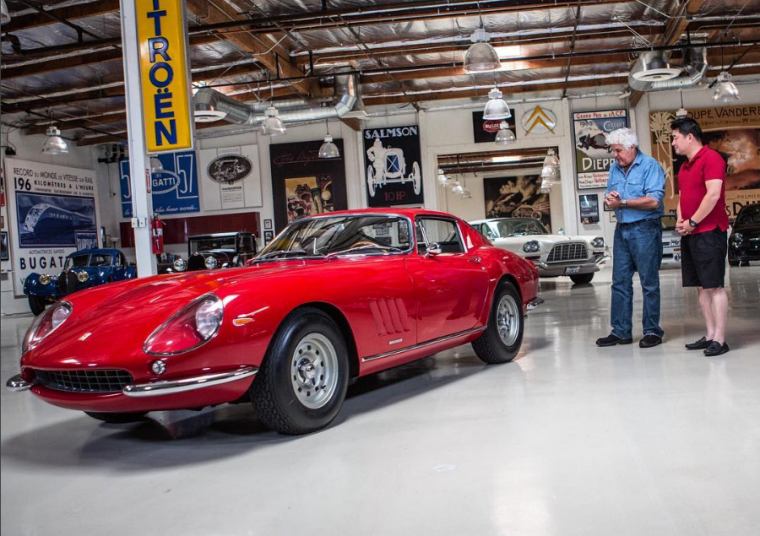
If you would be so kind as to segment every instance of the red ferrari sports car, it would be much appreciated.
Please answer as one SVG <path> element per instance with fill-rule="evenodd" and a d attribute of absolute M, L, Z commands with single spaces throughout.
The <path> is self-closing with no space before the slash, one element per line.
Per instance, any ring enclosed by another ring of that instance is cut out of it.
<path fill-rule="evenodd" d="M 522 342 L 525 312 L 531 303 L 537 303 L 538 271 L 532 263 L 495 247 L 461 219 L 438 211 L 414 210 L 358 210 L 324 214 L 293 222 L 245 267 L 157 276 L 103 286 L 70 295 L 38 317 L 25 336 L 20 374 L 7 381 L 8 388 L 29 391 L 56 406 L 82 411 L 106 422 L 131 422 L 151 411 L 198 408 L 250 400 L 263 423 L 284 434 L 310 433 L 328 425 L 340 410 L 350 380 L 471 342 L 477 355 L 486 363 L 507 363 L 515 357 Z"/>

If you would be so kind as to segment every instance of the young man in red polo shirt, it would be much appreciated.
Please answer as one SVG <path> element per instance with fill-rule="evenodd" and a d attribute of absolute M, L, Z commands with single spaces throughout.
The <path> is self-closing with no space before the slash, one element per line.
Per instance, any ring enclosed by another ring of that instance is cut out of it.
<path fill-rule="evenodd" d="M 727 231 L 729 223 L 725 207 L 725 185 L 726 163 L 718 153 L 702 144 L 702 132 L 698 122 L 689 118 L 679 118 L 671 124 L 673 135 L 672 145 L 676 153 L 687 157 L 688 161 L 681 166 L 678 176 L 680 197 L 677 214 L 677 230 L 682 236 L 682 278 L 684 287 L 697 287 L 700 304 L 706 324 L 706 336 L 695 342 L 685 345 L 688 350 L 703 349 L 706 356 L 716 356 L 728 352 L 729 348 L 725 341 L 725 331 L 728 308 L 728 299 L 724 288 L 725 262 L 727 251 Z"/>

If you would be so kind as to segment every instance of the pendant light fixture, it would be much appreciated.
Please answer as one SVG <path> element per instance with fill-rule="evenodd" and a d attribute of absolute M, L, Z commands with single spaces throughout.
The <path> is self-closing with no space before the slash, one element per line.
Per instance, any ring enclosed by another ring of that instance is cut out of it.
<path fill-rule="evenodd" d="M 502 121 L 499 126 L 499 130 L 496 135 L 495 140 L 496 145 L 507 145 L 515 141 L 515 135 L 509 127 L 507 121 Z"/>
<path fill-rule="evenodd" d="M 274 106 L 270 106 L 265 112 L 265 120 L 262 125 L 261 130 L 261 134 L 273 137 L 279 136 L 285 133 L 286 131 L 285 127 L 282 121 L 278 116 L 279 112 Z"/>
<path fill-rule="evenodd" d="M 541 178 L 546 178 L 550 180 L 556 177 L 558 173 L 559 169 L 559 160 L 556 155 L 554 149 L 549 149 L 543 163 L 543 166 L 541 174 Z"/>
<path fill-rule="evenodd" d="M 444 187 L 448 185 L 449 181 L 449 179 L 445 174 L 444 170 L 442 169 L 438 169 L 438 175 L 437 179 L 439 184 Z"/>
<path fill-rule="evenodd" d="M 499 55 L 492 45 L 488 44 L 490 36 L 483 27 L 479 28 L 471 35 L 470 39 L 473 44 L 469 47 L 464 57 L 464 70 L 467 72 L 482 72 L 493 71 L 497 69 L 501 66 Z"/>
<path fill-rule="evenodd" d="M 457 180 L 455 180 L 453 184 L 452 191 L 454 193 L 459 195 L 463 195 L 465 190 L 461 183 Z"/>
<path fill-rule="evenodd" d="M 64 154 L 68 154 L 68 147 L 66 141 L 60 136 L 61 132 L 54 125 L 50 125 L 46 132 L 47 137 L 42 147 L 42 153 L 54 155 Z"/>
<path fill-rule="evenodd" d="M 151 173 L 155 173 L 159 172 L 164 171 L 164 168 L 159 158 L 155 155 L 151 155 L 150 158 L 150 163 Z"/>
<path fill-rule="evenodd" d="M 676 112 L 676 114 L 675 114 L 677 118 L 684 118 L 688 116 L 688 111 L 684 108 L 682 90 L 679 89 L 679 93 L 681 106 L 680 107 Z"/>
<path fill-rule="evenodd" d="M 327 131 L 323 143 L 320 148 L 318 154 L 319 158 L 324 159 L 331 159 L 340 157 L 339 149 L 335 143 L 333 143 L 333 139 L 329 132 L 329 122 L 330 121 L 326 120 Z"/>
<path fill-rule="evenodd" d="M 503 93 L 497 88 L 495 87 L 488 93 L 489 99 L 484 109 L 483 120 L 503 120 L 511 117 L 511 112 L 507 103 L 503 99 Z"/>
<path fill-rule="evenodd" d="M 719 74 L 717 81 L 717 85 L 713 95 L 713 101 L 718 101 L 725 105 L 740 98 L 738 89 L 732 80 L 732 76 L 728 71 L 724 71 Z"/>

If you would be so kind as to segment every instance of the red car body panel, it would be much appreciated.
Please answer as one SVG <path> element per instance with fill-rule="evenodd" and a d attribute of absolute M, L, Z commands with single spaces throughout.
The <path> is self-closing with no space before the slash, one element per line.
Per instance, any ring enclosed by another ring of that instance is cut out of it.
<path fill-rule="evenodd" d="M 538 294 L 538 271 L 532 263 L 504 250 L 493 247 L 466 223 L 445 213 L 412 209 L 347 211 L 330 215 L 365 213 L 399 215 L 414 219 L 422 216 L 455 219 L 464 239 L 466 252 L 426 256 L 416 253 L 379 256 L 334 257 L 327 259 L 273 261 L 222 270 L 163 275 L 104 286 L 70 295 L 73 312 L 61 327 L 22 356 L 22 377 L 32 382 L 35 370 L 123 369 L 132 374 L 135 383 L 166 381 L 261 365 L 274 334 L 290 312 L 309 303 L 343 317 L 351 333 L 346 333 L 349 345 L 355 345 L 358 376 L 374 373 L 477 339 L 481 332 L 472 330 L 486 325 L 495 288 L 502 279 L 511 278 L 520 292 L 523 307 Z M 71 409 L 100 412 L 129 412 L 193 408 L 234 401 L 244 395 L 254 379 L 249 378 L 222 385 L 176 394 L 143 398 L 128 397 L 120 392 L 104 394 L 69 393 L 35 385 L 31 392 L 49 403 Z M 147 338 L 170 317 L 194 299 L 212 292 L 224 302 L 224 318 L 218 334 L 196 350 L 163 358 L 167 371 L 158 377 L 149 366 L 157 358 L 146 354 L 143 348 Z"/>

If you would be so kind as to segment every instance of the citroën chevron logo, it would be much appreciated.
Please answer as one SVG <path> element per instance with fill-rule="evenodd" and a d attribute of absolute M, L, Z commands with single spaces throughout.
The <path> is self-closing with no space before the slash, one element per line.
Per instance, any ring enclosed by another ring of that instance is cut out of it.
<path fill-rule="evenodd" d="M 525 113 L 522 120 L 522 125 L 527 135 L 544 135 L 549 133 L 553 133 L 556 126 L 556 116 L 550 111 L 544 109 L 537 105 L 533 110 Z"/>

